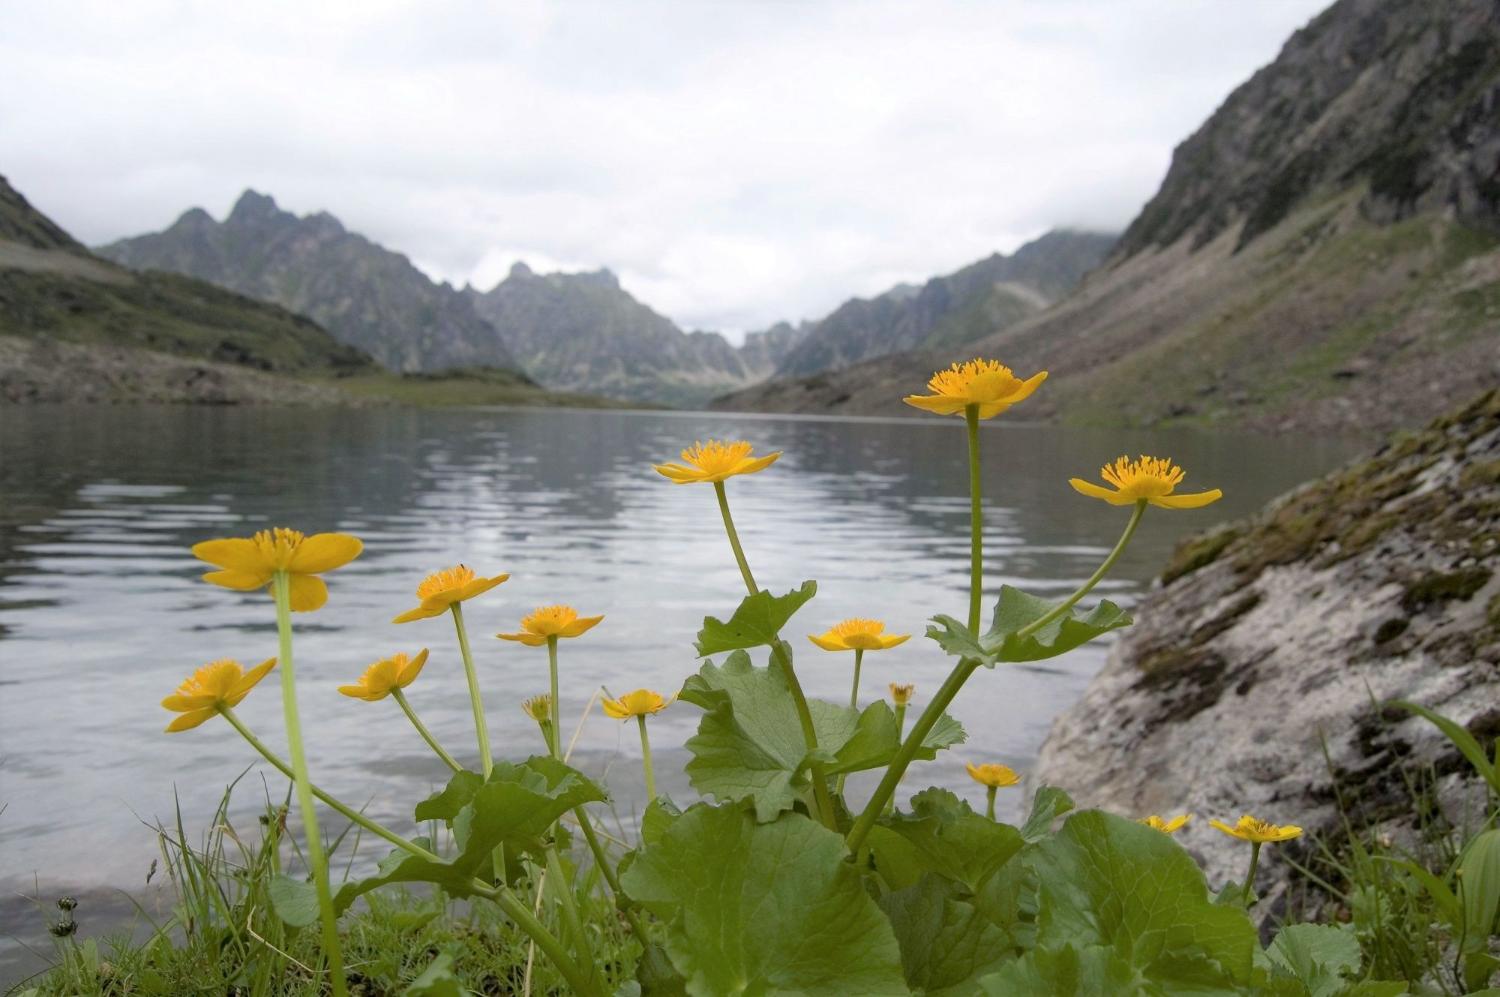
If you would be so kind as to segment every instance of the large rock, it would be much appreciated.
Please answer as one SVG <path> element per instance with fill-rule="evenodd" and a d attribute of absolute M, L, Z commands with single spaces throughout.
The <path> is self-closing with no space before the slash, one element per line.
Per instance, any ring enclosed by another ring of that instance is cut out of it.
<path fill-rule="evenodd" d="M 1306 827 L 1311 836 L 1268 854 L 1259 883 L 1269 913 L 1294 877 L 1287 858 L 1308 858 L 1320 839 L 1338 849 L 1342 841 L 1341 800 L 1351 827 L 1399 837 L 1416 831 L 1418 817 L 1413 787 L 1432 781 L 1420 794 L 1456 821 L 1483 805 L 1469 767 L 1431 725 L 1387 704 L 1398 697 L 1420 702 L 1460 722 L 1488 746 L 1500 732 L 1500 394 L 1492 392 L 1420 433 L 1398 437 L 1374 456 L 1286 495 L 1255 517 L 1182 545 L 1163 576 L 1165 583 L 1137 608 L 1136 619 L 1080 702 L 1055 720 L 1033 777 L 1065 788 L 1085 806 L 1100 805 L 1131 815 L 1195 813 L 1181 840 L 1204 861 L 1211 883 L 1243 877 L 1246 848 L 1208 826 L 1212 816 L 1232 823 L 1241 813 Z"/>

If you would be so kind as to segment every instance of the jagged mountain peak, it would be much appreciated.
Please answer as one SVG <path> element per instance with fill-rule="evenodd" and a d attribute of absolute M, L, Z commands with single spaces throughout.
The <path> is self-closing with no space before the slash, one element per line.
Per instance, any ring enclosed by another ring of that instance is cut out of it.
<path fill-rule="evenodd" d="M 240 224 L 273 220 L 284 215 L 290 216 L 290 212 L 284 212 L 277 204 L 272 196 L 247 188 L 238 198 L 226 219 L 227 224 Z"/>

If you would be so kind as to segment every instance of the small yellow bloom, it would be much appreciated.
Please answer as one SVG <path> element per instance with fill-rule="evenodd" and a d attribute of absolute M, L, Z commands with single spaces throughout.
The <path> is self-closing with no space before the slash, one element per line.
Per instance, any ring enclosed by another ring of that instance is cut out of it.
<path fill-rule="evenodd" d="M 1152 828 L 1168 834 L 1173 834 L 1187 824 L 1192 818 L 1192 814 L 1187 814 L 1168 819 L 1164 819 L 1156 814 L 1141 818 L 1138 822 Z"/>
<path fill-rule="evenodd" d="M 521 705 L 523 710 L 532 720 L 544 726 L 551 726 L 551 698 L 550 694 L 543 693 L 523 701 Z"/>
<path fill-rule="evenodd" d="M 707 443 L 699 442 L 681 452 L 681 458 L 688 466 L 672 463 L 654 465 L 655 470 L 675 483 L 721 482 L 732 476 L 757 472 L 769 466 L 782 455 L 779 451 L 758 457 L 752 456 L 752 444 L 742 441 L 729 443 L 711 439 Z"/>
<path fill-rule="evenodd" d="M 1020 776 L 1012 769 L 1005 765 L 992 763 L 977 765 L 970 763 L 965 766 L 969 774 L 976 782 L 991 788 L 1001 788 L 1015 785 L 1020 782 Z"/>
<path fill-rule="evenodd" d="M 420 583 L 416 593 L 421 605 L 394 618 L 393 623 L 402 623 L 439 616 L 448 611 L 452 605 L 476 597 L 508 580 L 510 574 L 502 574 L 488 578 L 476 576 L 475 572 L 464 564 L 432 573 Z"/>
<path fill-rule="evenodd" d="M 341 686 L 337 689 L 343 695 L 371 702 L 386 698 L 393 690 L 407 688 L 417 677 L 428 659 L 428 650 L 424 648 L 412 659 L 402 652 L 370 665 L 360 677 L 357 684 Z"/>
<path fill-rule="evenodd" d="M 614 699 L 604 698 L 601 704 L 606 715 L 615 719 L 624 720 L 659 713 L 674 701 L 675 697 L 665 699 L 658 693 L 645 689 L 638 689 Z"/>
<path fill-rule="evenodd" d="M 363 545 L 359 539 L 343 533 L 321 533 L 309 537 L 296 530 L 277 528 L 257 532 L 250 538 L 215 539 L 195 544 L 192 549 L 194 556 L 221 569 L 202 575 L 204 581 L 234 590 L 249 591 L 269 587 L 276 572 L 286 572 L 290 577 L 290 609 L 298 612 L 317 610 L 327 601 L 327 587 L 319 575 L 347 564 L 361 553 Z"/>
<path fill-rule="evenodd" d="M 1185 472 L 1168 459 L 1143 456 L 1133 462 L 1123 455 L 1101 469 L 1101 478 L 1115 487 L 1113 491 L 1078 478 L 1069 479 L 1073 488 L 1084 495 L 1100 499 L 1117 506 L 1131 505 L 1141 500 L 1166 509 L 1191 509 L 1205 506 L 1222 498 L 1222 490 L 1214 489 L 1199 493 L 1176 495 L 1173 490 L 1185 478 Z"/>
<path fill-rule="evenodd" d="M 941 415 L 963 414 L 969 405 L 978 405 L 978 417 L 984 419 L 993 418 L 1031 395 L 1048 376 L 1045 370 L 1023 381 L 1015 376 L 1011 369 L 993 360 L 975 359 L 962 364 L 954 363 L 949 369 L 936 372 L 927 384 L 933 394 L 905 396 L 904 401 L 909 405 Z"/>
<path fill-rule="evenodd" d="M 837 624 L 820 636 L 809 635 L 809 640 L 819 647 L 827 651 L 866 650 L 878 650 L 889 649 L 907 641 L 911 635 L 884 635 L 884 622 L 871 619 L 853 618 L 845 620 Z"/>
<path fill-rule="evenodd" d="M 238 662 L 228 659 L 217 660 L 199 668 L 180 685 L 176 693 L 162 700 L 161 705 L 168 710 L 182 714 L 176 718 L 165 728 L 166 732 L 178 732 L 196 727 L 215 715 L 224 707 L 232 708 L 240 703 L 248 693 L 277 664 L 277 659 L 271 658 L 247 672 Z"/>
<path fill-rule="evenodd" d="M 910 701 L 914 693 L 915 688 L 914 684 L 902 684 L 892 683 L 889 685 L 892 701 L 898 706 L 906 706 Z"/>
<path fill-rule="evenodd" d="M 580 618 L 575 609 L 564 604 L 538 608 L 521 620 L 521 631 L 513 633 L 502 633 L 495 635 L 501 639 L 517 641 L 530 646 L 541 646 L 551 638 L 571 638 L 580 636 L 603 620 L 604 616 L 586 617 Z"/>
<path fill-rule="evenodd" d="M 1217 820 L 1210 820 L 1210 825 L 1230 836 L 1253 843 L 1263 843 L 1285 841 L 1299 837 L 1302 833 L 1302 828 L 1293 825 L 1279 826 L 1260 820 L 1248 815 L 1243 815 L 1235 825 L 1231 826 Z"/>

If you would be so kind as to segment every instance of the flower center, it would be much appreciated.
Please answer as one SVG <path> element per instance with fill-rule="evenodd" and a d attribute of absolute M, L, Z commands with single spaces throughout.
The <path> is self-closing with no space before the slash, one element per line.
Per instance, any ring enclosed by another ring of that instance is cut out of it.
<path fill-rule="evenodd" d="M 272 530 L 258 531 L 252 539 L 262 554 L 273 566 L 275 570 L 286 570 L 305 536 L 301 531 L 279 527 Z"/>
<path fill-rule="evenodd" d="M 441 570 L 430 575 L 420 583 L 417 590 L 419 600 L 461 588 L 475 578 L 475 572 L 463 564 L 454 567 Z"/>
<path fill-rule="evenodd" d="M 859 618 L 855 618 L 840 622 L 832 628 L 834 634 L 842 639 L 857 635 L 877 637 L 884 631 L 884 624 L 878 620 Z"/>
<path fill-rule="evenodd" d="M 929 388 L 938 394 L 963 397 L 973 402 L 999 401 L 1013 393 L 1019 381 L 1010 369 L 997 361 L 978 359 L 960 364 L 954 363 L 949 369 L 937 372 L 929 381 Z"/>
<path fill-rule="evenodd" d="M 559 633 L 568 625 L 577 619 L 577 612 L 572 607 L 560 605 L 539 608 L 522 620 L 522 625 L 525 630 L 538 635 L 549 636 Z"/>
<path fill-rule="evenodd" d="M 681 458 L 687 463 L 695 466 L 705 473 L 714 474 L 729 471 L 751 454 L 752 447 L 750 443 L 742 441 L 727 443 L 715 440 L 711 440 L 706 443 L 699 442 L 681 452 Z"/>
<path fill-rule="evenodd" d="M 198 668 L 189 678 L 184 681 L 178 691 L 182 695 L 211 695 L 217 697 L 223 697 L 243 675 L 243 669 L 236 661 L 229 659 L 220 659 Z"/>
<path fill-rule="evenodd" d="M 1102 478 L 1123 493 L 1136 498 L 1156 498 L 1170 495 L 1185 476 L 1185 472 L 1173 464 L 1170 460 L 1142 455 L 1139 460 L 1133 462 L 1123 455 L 1113 463 L 1100 469 Z"/>

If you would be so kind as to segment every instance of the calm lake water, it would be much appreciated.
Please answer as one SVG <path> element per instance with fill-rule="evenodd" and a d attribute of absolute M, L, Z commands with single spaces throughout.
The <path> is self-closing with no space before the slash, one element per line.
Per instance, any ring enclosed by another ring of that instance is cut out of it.
<path fill-rule="evenodd" d="M 399 830 L 410 830 L 410 807 L 446 776 L 390 700 L 367 705 L 335 693 L 379 656 L 431 647 L 431 660 L 409 697 L 434 734 L 465 762 L 475 757 L 469 704 L 448 618 L 391 626 L 425 573 L 459 562 L 513 579 L 466 607 L 497 754 L 517 758 L 540 750 L 536 731 L 517 703 L 547 687 L 546 651 L 492 639 L 537 605 L 564 601 L 606 622 L 562 648 L 564 724 L 571 730 L 596 688 L 673 690 L 697 667 L 691 642 L 705 614 L 728 616 L 744 594 L 708 486 L 672 486 L 650 469 L 699 437 L 744 438 L 786 454 L 771 470 L 730 482 L 731 501 L 757 580 L 778 593 L 814 577 L 820 590 L 788 628 L 809 695 L 847 698 L 851 657 L 820 652 L 802 637 L 851 615 L 875 616 L 916 639 L 865 661 L 865 701 L 894 681 L 916 682 L 918 709 L 951 665 L 920 633 L 931 613 L 965 614 L 969 507 L 961 420 L 841 421 L 695 414 L 475 410 L 285 411 L 189 408 L 0 409 L 0 894 L 0 981 L 17 965 L 20 940 L 47 949 L 43 917 L 19 895 L 140 891 L 158 850 L 146 823 L 172 815 L 174 790 L 190 829 L 202 829 L 226 785 L 256 758 L 222 721 L 169 737 L 159 701 L 198 665 L 226 655 L 251 665 L 277 653 L 271 601 L 203 585 L 190 544 L 272 525 L 353 532 L 367 543 L 363 557 L 327 577 L 333 595 L 324 610 L 295 617 L 301 703 L 315 781 Z M 1357 452 L 1356 443 L 1156 431 L 1088 431 L 991 423 L 984 434 L 988 591 L 1010 582 L 1042 595 L 1061 595 L 1089 573 L 1116 539 L 1127 513 L 1077 495 L 1065 483 L 1122 452 L 1168 453 L 1189 469 L 1188 486 L 1224 488 L 1226 499 L 1205 511 L 1149 513 L 1133 547 L 1099 592 L 1120 602 L 1134 600 L 1180 537 L 1244 512 Z M 978 674 L 955 704 L 970 740 L 938 761 L 914 767 L 907 786 L 945 785 L 981 803 L 962 762 L 995 760 L 1026 770 L 1056 713 L 1079 695 L 1107 651 L 1101 644 L 1038 666 Z M 608 777 L 626 825 L 640 804 L 637 732 L 594 709 L 578 737 L 574 763 Z M 700 711 L 679 703 L 651 722 L 659 782 L 680 803 L 693 797 L 680 771 Z M 285 746 L 274 674 L 238 711 L 271 745 Z M 274 771 L 259 765 L 242 784 L 239 819 L 252 828 L 264 774 L 276 796 L 285 790 Z M 78 911 L 85 935 L 111 926 L 103 899 Z"/>

